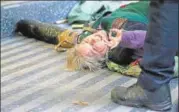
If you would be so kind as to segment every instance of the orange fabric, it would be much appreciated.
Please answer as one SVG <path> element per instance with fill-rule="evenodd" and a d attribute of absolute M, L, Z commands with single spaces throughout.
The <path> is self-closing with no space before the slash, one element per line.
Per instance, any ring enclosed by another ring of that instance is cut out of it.
<path fill-rule="evenodd" d="M 78 34 L 76 32 L 68 31 L 70 30 L 65 30 L 65 31 L 59 34 L 58 38 L 59 42 L 59 46 L 58 44 L 59 47 L 68 48 L 72 48 L 76 43 Z"/>

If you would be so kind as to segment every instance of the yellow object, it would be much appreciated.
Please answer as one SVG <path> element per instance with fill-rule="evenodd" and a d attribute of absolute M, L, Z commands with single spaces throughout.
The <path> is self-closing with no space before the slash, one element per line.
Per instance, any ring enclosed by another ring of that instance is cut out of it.
<path fill-rule="evenodd" d="M 73 24 L 72 27 L 74 29 L 83 29 L 84 25 L 85 24 Z"/>
<path fill-rule="evenodd" d="M 83 27 L 83 30 L 88 31 L 93 33 L 97 32 L 97 30 L 90 27 Z"/>
<path fill-rule="evenodd" d="M 73 53 L 75 49 L 73 48 L 67 51 L 67 62 L 66 66 L 67 64 L 67 69 L 71 71 L 73 71 L 77 69 L 77 65 L 74 61 L 74 57 L 75 57 Z"/>
<path fill-rule="evenodd" d="M 59 51 L 57 50 L 60 48 L 71 48 L 77 43 L 78 33 L 77 32 L 73 32 L 69 30 L 65 30 L 65 31 L 59 34 L 58 37 L 59 44 L 55 46 L 55 50 Z"/>
<path fill-rule="evenodd" d="M 132 76 L 136 77 L 140 77 L 139 76 L 141 72 L 141 69 L 139 65 L 134 65 L 136 66 L 130 66 L 124 73 L 124 75 Z"/>
<path fill-rule="evenodd" d="M 89 105 L 88 102 L 80 101 L 74 101 L 73 104 L 78 105 L 84 106 L 88 106 Z"/>

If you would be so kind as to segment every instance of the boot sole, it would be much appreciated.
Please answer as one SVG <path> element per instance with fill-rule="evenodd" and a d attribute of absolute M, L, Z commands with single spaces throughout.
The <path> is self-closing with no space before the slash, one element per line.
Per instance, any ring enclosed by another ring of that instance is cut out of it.
<path fill-rule="evenodd" d="M 117 95 L 111 97 L 111 98 L 113 101 L 114 102 L 118 104 L 132 107 L 138 107 L 136 108 L 142 107 L 146 107 L 153 110 L 158 111 L 164 111 L 171 110 L 172 104 L 170 102 L 166 102 L 169 100 L 165 100 L 167 101 L 161 103 L 157 105 L 151 104 L 139 103 L 132 101 L 128 101 L 116 100 L 119 98 L 114 97 Z"/>
<path fill-rule="evenodd" d="M 144 106 L 149 108 L 153 110 L 162 111 L 171 110 L 172 105 L 171 102 L 170 102 L 167 100 L 159 104 L 154 104 L 156 105 L 152 104 L 145 104 Z"/>

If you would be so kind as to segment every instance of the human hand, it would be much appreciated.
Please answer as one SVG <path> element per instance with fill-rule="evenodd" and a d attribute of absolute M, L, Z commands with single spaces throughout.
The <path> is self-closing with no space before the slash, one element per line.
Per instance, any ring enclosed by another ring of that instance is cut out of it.
<path fill-rule="evenodd" d="M 118 45 L 121 40 L 122 34 L 122 30 L 116 29 L 111 29 L 109 33 L 109 41 L 108 46 L 112 49 Z M 112 33 L 115 33 L 115 37 L 112 36 Z"/>
<path fill-rule="evenodd" d="M 122 34 L 122 30 L 120 29 L 111 29 L 109 33 L 109 39 L 118 38 L 116 39 L 121 40 Z M 115 33 L 115 37 L 113 37 L 113 33 Z"/>

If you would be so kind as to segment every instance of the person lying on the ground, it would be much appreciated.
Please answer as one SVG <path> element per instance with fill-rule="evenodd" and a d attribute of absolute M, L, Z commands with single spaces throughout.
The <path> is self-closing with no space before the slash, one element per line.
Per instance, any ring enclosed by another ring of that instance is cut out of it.
<path fill-rule="evenodd" d="M 19 32 L 26 36 L 38 39 L 39 40 L 45 41 L 45 42 L 53 44 L 59 44 L 56 46 L 56 50 L 63 50 L 63 51 L 65 50 L 61 48 L 70 48 L 74 46 L 76 44 L 81 42 L 81 41 L 76 32 L 70 32 L 69 30 L 63 29 L 52 24 L 44 23 L 39 21 L 31 20 L 20 20 L 16 25 L 15 33 Z M 135 72 L 133 72 L 133 75 L 138 75 L 140 70 L 139 66 L 137 65 L 130 67 L 134 64 L 130 64 L 128 67 L 129 62 L 131 62 L 131 56 L 133 52 L 131 49 L 125 48 L 120 48 L 117 48 L 118 50 L 123 52 L 122 54 L 124 55 L 124 50 L 127 55 L 126 55 L 122 57 L 126 57 L 125 59 L 121 58 L 117 58 L 113 55 L 116 51 L 117 50 L 112 51 L 114 50 L 109 50 L 114 52 L 110 53 L 107 54 L 111 54 L 112 58 L 109 58 L 108 62 L 106 58 L 106 64 L 108 68 L 112 71 L 116 71 L 123 74 L 129 75 L 131 74 L 131 70 L 133 71 L 135 68 Z M 129 22 L 124 25 L 125 27 L 123 28 L 126 28 L 126 25 L 128 30 L 133 30 L 143 28 L 145 28 L 140 26 L 144 26 L 138 23 L 134 24 L 132 24 L 136 22 Z M 95 32 L 98 30 L 92 29 L 94 33 Z M 127 65 L 122 64 L 128 62 Z M 117 62 L 119 64 L 117 64 L 113 62 Z M 89 38 L 88 38 L 85 40 L 89 40 Z M 115 39 L 112 41 L 115 42 Z M 121 52 L 120 53 L 117 54 L 121 54 Z M 110 42 L 109 44 L 111 44 Z M 120 59 L 120 61 L 118 60 Z M 62 49 L 59 49 L 60 48 Z M 111 60 L 113 61 L 110 61 Z"/>
<path fill-rule="evenodd" d="M 82 40 L 80 44 L 78 44 L 73 48 L 67 51 L 67 68 L 71 70 L 79 69 L 80 70 L 84 70 L 89 69 L 87 70 L 93 71 L 105 67 L 103 66 L 107 66 L 109 70 L 116 72 L 118 72 L 122 74 L 127 75 L 138 77 L 141 71 L 141 69 L 139 65 L 139 63 L 142 59 L 143 55 L 143 49 L 146 32 L 146 31 L 139 30 L 131 31 L 126 31 L 115 29 L 111 29 L 111 31 L 109 35 L 109 38 L 106 32 L 102 30 L 89 36 Z M 115 37 L 111 36 L 113 32 L 117 33 Z M 178 76 L 178 72 L 174 75 Z M 177 62 L 176 60 L 175 63 Z"/>
<path fill-rule="evenodd" d="M 88 69 L 91 71 L 101 68 L 105 61 L 106 56 L 111 60 L 117 63 L 122 64 L 129 64 L 133 61 L 137 59 L 142 57 L 143 53 L 142 51 L 143 45 L 145 39 L 146 31 L 139 30 L 131 31 L 127 31 L 115 29 L 111 29 L 109 36 L 106 32 L 102 30 L 89 36 L 82 40 L 80 44 L 74 45 L 76 46 L 68 50 L 67 55 L 67 68 L 72 70 L 77 69 L 82 69 L 80 70 Z M 112 32 L 116 32 L 113 35 Z"/>
<path fill-rule="evenodd" d="M 148 17 L 147 19 L 148 11 L 148 7 L 149 2 L 139 2 L 137 3 L 132 3 L 122 8 L 120 8 L 115 11 L 110 15 L 106 17 L 99 18 L 92 26 L 92 28 L 95 28 L 104 30 L 107 32 L 114 28 L 117 29 L 123 29 L 127 31 L 129 31 L 142 30 L 147 31 Z M 140 69 L 138 65 L 134 66 L 131 67 L 133 61 L 137 61 L 138 57 L 142 57 L 143 52 L 143 48 L 135 49 L 135 53 L 133 49 L 128 48 L 120 46 L 119 44 L 116 48 L 108 50 L 109 53 L 105 53 L 109 55 L 108 58 L 100 58 L 99 64 L 97 60 L 97 59 L 93 61 L 91 58 L 85 63 L 92 67 L 93 64 L 95 64 L 92 69 L 100 68 L 102 64 L 101 63 L 101 59 L 103 64 L 104 60 L 105 61 L 107 66 L 110 70 L 115 71 L 122 73 L 127 73 L 132 70 L 128 68 L 137 69 L 134 75 L 136 74 L 138 75 L 140 71 Z M 69 52 L 68 53 L 68 57 L 67 68 L 71 69 L 75 69 L 76 66 L 78 68 L 79 62 L 80 63 L 85 61 L 81 57 L 80 61 L 78 58 L 74 59 L 72 59 L 76 56 L 77 57 L 78 53 L 71 53 L 73 52 L 77 52 L 74 50 L 78 49 L 77 46 Z M 84 39 L 93 34 L 93 32 L 85 31 L 83 33 L 79 35 L 79 39 L 77 39 L 81 41 Z M 86 47 L 82 46 L 83 50 L 84 49 Z M 75 65 L 77 61 L 78 63 L 77 65 Z M 82 67 L 85 68 L 89 68 L 87 67 Z M 138 55 L 140 56 L 136 56 L 136 54 Z M 87 52 L 86 50 L 83 51 Z M 100 66 L 98 67 L 95 66 Z"/>

